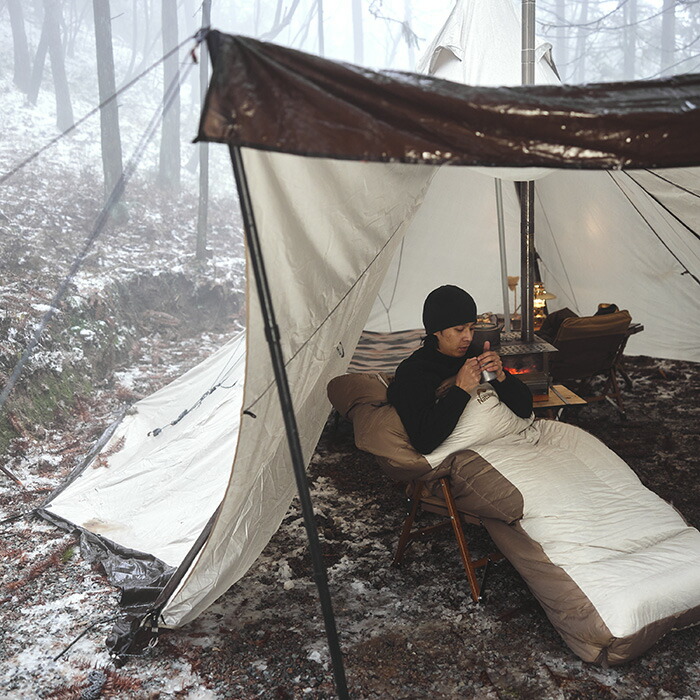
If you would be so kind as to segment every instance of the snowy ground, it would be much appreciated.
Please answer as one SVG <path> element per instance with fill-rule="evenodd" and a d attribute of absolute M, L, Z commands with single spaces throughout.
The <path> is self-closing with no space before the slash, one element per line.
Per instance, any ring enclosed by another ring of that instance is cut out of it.
<path fill-rule="evenodd" d="M 562 642 L 514 570 L 505 561 L 493 568 L 485 603 L 472 605 L 452 538 L 448 534 L 414 547 L 401 570 L 389 566 L 403 514 L 401 489 L 385 480 L 370 457 L 354 449 L 350 426 L 328 424 L 310 467 L 312 490 L 352 698 L 664 698 L 700 698 L 700 669 L 698 628 L 671 633 L 637 661 L 609 670 L 580 662 Z M 193 623 L 162 636 L 158 645 L 118 670 L 111 666 L 103 642 L 110 623 L 97 624 L 58 661 L 53 658 L 90 625 L 116 613 L 117 595 L 99 569 L 84 561 L 77 539 L 29 515 L 3 525 L 1 683 L 5 697 L 246 698 L 324 698 L 334 696 L 323 626 L 306 550 L 303 523 L 295 502 L 278 532 L 248 575 Z M 619 422 L 610 406 L 588 407 L 579 414 L 579 423 L 601 437 L 629 461 L 646 483 L 672 502 L 696 525 L 700 522 L 696 457 L 699 437 L 687 431 L 688 421 L 698 418 L 698 368 L 690 363 L 658 362 L 642 358 L 628 360 L 635 387 L 627 396 L 631 411 L 627 422 Z M 68 472 L 99 425 L 105 425 L 127 392 L 146 393 L 208 353 L 222 338 L 158 343 L 157 362 L 147 361 L 120 374 L 113 390 L 100 393 L 60 430 L 50 431 L 42 441 L 27 440 L 11 465 L 27 489 L 16 488 L 7 480 L 0 481 L 0 507 L 4 516 L 28 512 Z M 490 547 L 486 535 L 475 529 L 471 534 L 476 553 Z"/>

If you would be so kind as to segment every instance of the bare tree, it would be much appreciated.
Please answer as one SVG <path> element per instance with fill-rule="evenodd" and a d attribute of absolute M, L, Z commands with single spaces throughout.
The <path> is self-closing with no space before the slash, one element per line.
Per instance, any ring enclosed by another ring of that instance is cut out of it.
<path fill-rule="evenodd" d="M 325 56 L 324 24 L 323 0 L 317 0 L 318 42 L 318 55 Z"/>
<path fill-rule="evenodd" d="M 209 151 L 207 142 L 203 141 L 199 143 L 199 187 L 196 258 L 202 261 L 206 256 L 206 250 L 208 226 L 209 171 Z M 203 109 L 208 83 L 208 57 L 206 43 L 202 43 L 200 55 L 200 90 L 201 104 Z M 203 0 L 202 9 L 202 27 L 209 27 L 211 20 L 211 0 Z"/>
<path fill-rule="evenodd" d="M 110 0 L 93 0 L 93 4 L 99 96 L 100 103 L 104 102 L 114 95 L 116 90 L 112 40 Z M 111 192 L 122 173 L 122 153 L 117 100 L 113 99 L 101 108 L 101 144 L 105 189 L 107 195 Z"/>
<path fill-rule="evenodd" d="M 362 65 L 364 60 L 363 29 L 362 16 L 362 0 L 352 0 L 353 41 L 353 60 L 355 64 Z"/>
<path fill-rule="evenodd" d="M 74 124 L 74 120 L 68 82 L 66 75 L 64 58 L 65 54 L 61 36 L 62 16 L 60 0 L 44 0 L 45 23 L 47 31 L 48 50 L 51 62 L 51 68 L 53 79 L 56 102 L 57 126 L 62 131 L 67 129 Z"/>
<path fill-rule="evenodd" d="M 7 0 L 8 11 L 9 13 L 12 32 L 14 53 L 14 83 L 22 92 L 27 92 L 30 84 L 30 69 L 31 65 L 27 40 L 24 23 L 24 18 L 21 0 Z"/>
<path fill-rule="evenodd" d="M 669 74 L 675 62 L 675 46 L 676 24 L 675 9 L 676 11 L 676 0 L 664 0 L 663 4 L 661 42 L 660 69 L 661 74 Z"/>
<path fill-rule="evenodd" d="M 586 79 L 586 40 L 588 32 L 587 21 L 588 23 L 589 0 L 582 0 L 580 10 L 578 21 L 578 31 L 576 45 L 576 65 L 575 78 L 576 82 L 583 83 Z"/>
<path fill-rule="evenodd" d="M 180 186 L 180 118 L 179 73 L 178 56 L 176 52 L 166 58 L 163 65 L 164 85 L 164 98 L 172 85 L 176 92 L 168 111 L 164 114 L 161 135 L 159 170 L 158 180 L 160 185 L 177 191 Z M 164 54 L 176 47 L 178 42 L 178 21 L 176 0 L 162 0 L 161 6 L 162 16 L 162 28 L 163 50 Z"/>
<path fill-rule="evenodd" d="M 415 69 L 415 50 L 417 46 L 417 43 L 412 41 L 407 41 L 407 49 L 409 64 L 411 70 Z M 404 0 L 404 20 L 405 26 L 412 26 L 413 22 L 412 13 L 411 0 Z"/>
<path fill-rule="evenodd" d="M 624 6 L 624 56 L 623 75 L 625 80 L 634 80 L 636 73 L 636 53 L 637 31 L 637 0 L 628 0 Z"/>
<path fill-rule="evenodd" d="M 274 39 L 283 29 L 289 25 L 299 4 L 300 0 L 292 0 L 291 4 L 288 8 L 284 8 L 284 4 L 283 0 L 278 1 L 272 28 L 258 37 L 262 40 L 269 41 Z"/>
<path fill-rule="evenodd" d="M 558 68 L 560 75 L 564 76 L 564 72 L 567 68 L 568 56 L 568 33 L 566 29 L 566 11 L 567 7 L 566 0 L 557 0 L 556 3 L 555 19 L 558 30 L 556 36 L 556 51 L 555 62 Z"/>
<path fill-rule="evenodd" d="M 36 104 L 42 80 L 48 47 L 48 38 L 49 32 L 47 15 L 45 15 L 42 25 L 42 29 L 32 68 L 29 88 L 27 93 L 28 101 L 32 104 Z"/>

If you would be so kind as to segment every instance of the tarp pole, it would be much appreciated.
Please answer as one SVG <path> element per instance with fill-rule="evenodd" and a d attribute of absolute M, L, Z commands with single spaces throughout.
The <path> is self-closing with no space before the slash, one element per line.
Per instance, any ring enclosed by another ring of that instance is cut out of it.
<path fill-rule="evenodd" d="M 502 293 L 504 316 L 504 328 L 506 332 L 511 332 L 511 322 L 509 304 L 509 292 L 507 274 L 506 245 L 505 235 L 504 216 L 502 192 L 502 181 L 499 177 L 494 179 L 495 187 L 498 230 L 502 288 Z"/>
<path fill-rule="evenodd" d="M 242 214 L 249 258 L 253 271 L 265 326 L 265 334 L 271 358 L 289 445 L 309 546 L 313 569 L 323 615 L 338 697 L 344 700 L 349 698 L 345 676 L 343 660 L 337 633 L 325 566 L 322 555 L 308 484 L 297 424 L 280 341 L 280 333 L 276 322 L 272 300 L 242 157 L 239 146 L 229 146 Z"/>
<path fill-rule="evenodd" d="M 534 181 L 522 182 L 520 193 L 521 215 L 521 316 L 522 320 L 521 335 L 522 342 L 533 342 L 534 311 L 533 306 L 534 232 Z M 535 0 L 522 0 L 522 85 L 534 85 L 535 72 L 534 47 L 535 31 Z"/>

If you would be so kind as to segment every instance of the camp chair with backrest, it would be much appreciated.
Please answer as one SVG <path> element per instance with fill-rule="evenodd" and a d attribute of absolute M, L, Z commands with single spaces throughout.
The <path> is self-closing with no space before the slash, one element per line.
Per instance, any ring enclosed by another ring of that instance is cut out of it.
<path fill-rule="evenodd" d="M 563 320 L 554 339 L 553 344 L 559 351 L 552 354 L 550 368 L 553 381 L 566 384 L 573 382 L 579 382 L 578 392 L 589 402 L 608 399 L 624 416 L 624 407 L 617 375 L 619 370 L 618 365 L 628 337 L 631 317 L 628 311 L 624 310 L 609 314 L 586 317 L 571 317 Z M 593 389 L 592 380 L 601 376 L 605 379 L 601 390 Z"/>

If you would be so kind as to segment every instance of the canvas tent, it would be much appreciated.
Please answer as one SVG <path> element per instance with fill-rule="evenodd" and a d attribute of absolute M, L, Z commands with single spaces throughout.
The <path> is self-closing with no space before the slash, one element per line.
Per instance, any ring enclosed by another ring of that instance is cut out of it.
<path fill-rule="evenodd" d="M 537 247 L 566 301 L 569 282 L 583 311 L 590 300 L 609 300 L 641 312 L 626 298 L 606 295 L 648 284 L 649 268 L 670 288 L 658 301 L 664 311 L 673 305 L 675 324 L 696 314 L 699 267 L 696 229 L 697 167 L 700 162 L 700 142 L 687 138 L 700 127 L 700 76 L 686 76 L 664 81 L 586 87 L 476 88 L 409 74 L 376 73 L 248 39 L 211 32 L 208 38 L 214 69 L 198 138 L 229 144 L 247 183 L 260 246 L 248 256 L 264 260 L 269 286 L 269 299 L 251 281 L 248 291 L 248 328 L 210 361 L 150 398 L 116 429 L 102 450 L 109 468 L 82 471 L 44 507 L 50 517 L 67 520 L 116 543 L 120 549 L 145 551 L 144 530 L 162 545 L 150 553 L 176 571 L 155 607 L 160 625 L 174 627 L 190 622 L 246 572 L 284 516 L 296 488 L 268 341 L 278 346 L 290 390 L 303 460 L 309 461 L 330 408 L 325 398 L 326 382 L 345 370 L 402 238 L 424 216 L 430 226 L 426 233 L 435 251 L 444 244 L 446 260 L 461 240 L 483 235 L 481 228 L 469 230 L 460 216 L 456 231 L 437 225 L 424 209 L 441 166 L 543 167 L 563 169 L 541 182 L 608 175 L 595 169 L 614 170 L 621 184 L 634 178 L 683 184 L 669 201 L 649 183 L 648 187 L 665 206 L 652 207 L 653 197 L 641 191 L 629 196 L 643 220 L 660 225 L 674 253 L 661 261 L 656 248 L 623 235 L 619 241 L 598 224 L 591 224 L 590 237 L 609 252 L 629 246 L 616 278 L 631 272 L 619 286 L 579 292 L 574 282 L 613 263 L 581 255 L 577 247 L 593 246 L 573 223 L 565 233 L 573 203 L 565 199 L 555 220 L 550 216 L 553 255 Z M 657 343 L 666 355 L 696 360 L 698 329 L 691 328 L 686 346 Z M 157 492 L 157 497 L 135 502 L 143 521 L 135 523 L 119 513 L 125 487 L 138 499 Z M 395 301 L 411 301 L 399 324 L 419 325 L 415 305 L 396 283 Z M 582 221 L 593 221 L 599 201 L 579 205 Z M 162 478 L 161 467 L 188 470 L 182 480 Z M 424 259 L 420 267 L 405 278 L 416 280 L 433 261 Z M 471 181 L 448 200 L 457 204 L 469 191 Z M 273 308 L 277 323 L 265 325 L 262 314 Z M 445 278 L 471 288 L 469 276 Z M 656 315 L 643 319 L 650 338 Z M 574 275 L 570 263 L 578 256 L 581 266 Z M 216 457 L 209 454 L 214 443 L 222 449 Z M 615 228 L 622 217 L 612 209 Z M 642 235 L 631 224 L 628 236 Z M 190 506 L 195 493 L 201 506 Z M 582 200 L 580 188 L 570 197 Z M 563 240 L 575 246 L 569 254 Z"/>

